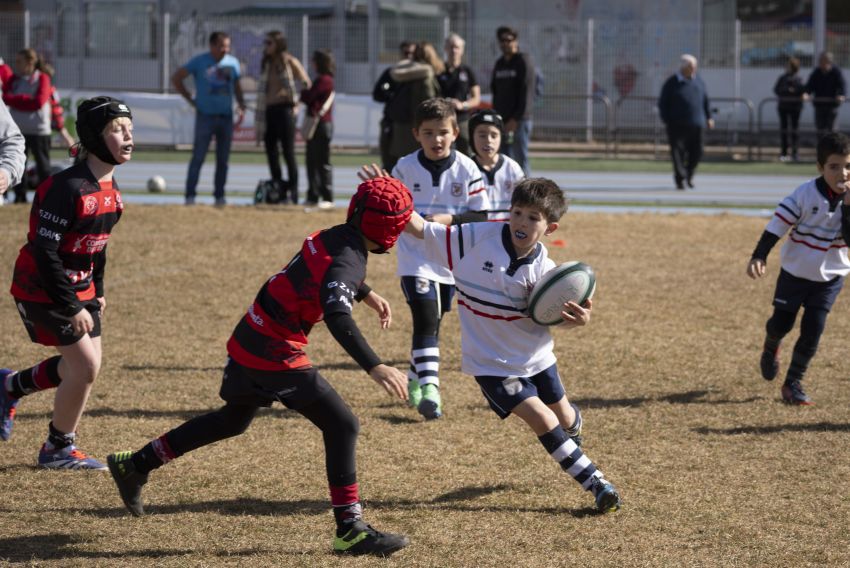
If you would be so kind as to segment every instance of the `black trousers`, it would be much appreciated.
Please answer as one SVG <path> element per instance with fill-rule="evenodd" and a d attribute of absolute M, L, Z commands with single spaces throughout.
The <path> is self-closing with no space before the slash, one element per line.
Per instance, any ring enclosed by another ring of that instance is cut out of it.
<path fill-rule="evenodd" d="M 798 153 L 798 140 L 799 120 L 802 109 L 793 109 L 789 110 L 779 109 L 781 141 L 781 155 L 787 157 L 790 144 L 791 155 L 796 157 Z"/>
<path fill-rule="evenodd" d="M 264 143 L 272 180 L 282 181 L 282 173 L 279 158 L 279 146 L 286 164 L 287 174 L 287 183 L 283 185 L 285 191 L 283 198 L 296 204 L 298 200 L 298 170 L 295 153 L 296 120 L 291 105 L 279 104 L 266 107 L 266 127 Z"/>
<path fill-rule="evenodd" d="M 37 184 L 41 184 L 50 174 L 50 160 L 49 153 L 51 140 L 50 135 L 24 135 L 25 143 L 25 152 L 32 155 L 36 164 L 37 180 Z M 21 182 L 13 188 L 15 194 L 14 203 L 27 203 L 26 193 L 28 188 L 26 173 L 25 173 Z"/>
<path fill-rule="evenodd" d="M 312 139 L 307 142 L 306 149 L 306 165 L 308 180 L 307 203 L 315 203 L 319 200 L 333 202 L 332 178 L 332 167 L 330 163 L 330 143 L 332 138 L 333 126 L 331 122 L 320 121 Z"/>
<path fill-rule="evenodd" d="M 678 187 L 686 180 L 691 180 L 703 153 L 703 127 L 686 125 L 667 125 L 667 131 L 675 181 Z"/>
<path fill-rule="evenodd" d="M 834 126 L 838 113 L 838 107 L 831 105 L 815 105 L 814 109 L 815 115 L 815 125 L 817 130 L 817 134 L 819 139 L 827 133 L 834 131 Z"/>

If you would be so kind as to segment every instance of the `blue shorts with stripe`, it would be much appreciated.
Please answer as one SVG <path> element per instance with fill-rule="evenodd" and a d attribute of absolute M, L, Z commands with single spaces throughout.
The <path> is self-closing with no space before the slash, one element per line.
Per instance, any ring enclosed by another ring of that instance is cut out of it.
<path fill-rule="evenodd" d="M 543 402 L 548 405 L 554 404 L 566 395 L 555 364 L 548 368 L 530 377 L 475 376 L 475 378 L 480 387 L 492 410 L 503 419 L 507 418 L 515 407 L 528 398 L 537 397 Z"/>
<path fill-rule="evenodd" d="M 845 278 L 838 276 L 826 282 L 819 282 L 797 277 L 781 269 L 778 277 L 773 302 L 774 307 L 784 311 L 797 312 L 801 305 L 808 309 L 823 309 L 829 312 L 843 286 Z"/>

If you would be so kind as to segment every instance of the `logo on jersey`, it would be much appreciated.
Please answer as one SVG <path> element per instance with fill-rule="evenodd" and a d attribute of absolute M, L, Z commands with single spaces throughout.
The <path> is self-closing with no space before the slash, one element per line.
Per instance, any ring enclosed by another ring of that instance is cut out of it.
<path fill-rule="evenodd" d="M 83 207 L 84 213 L 88 215 L 95 213 L 98 209 L 98 201 L 96 197 L 92 196 L 88 196 L 84 198 Z"/>
<path fill-rule="evenodd" d="M 413 188 L 413 192 L 420 192 L 421 190 L 420 184 L 418 183 L 414 183 Z"/>
<path fill-rule="evenodd" d="M 58 215 L 49 211 L 43 209 L 39 209 L 39 214 L 40 218 L 50 222 L 59 224 L 61 226 L 68 226 L 68 220 L 58 216 Z"/>
<path fill-rule="evenodd" d="M 38 232 L 39 236 L 50 240 L 54 240 L 58 242 L 61 240 L 61 234 L 47 229 L 43 227 L 39 227 Z"/>
<path fill-rule="evenodd" d="M 451 195 L 455 197 L 461 196 L 463 192 L 463 187 L 461 183 L 452 183 L 451 188 Z"/>
<path fill-rule="evenodd" d="M 493 272 L 493 268 L 494 266 L 492 262 L 488 260 L 489 261 L 485 261 L 483 265 L 482 270 L 492 274 Z"/>
<path fill-rule="evenodd" d="M 818 210 L 819 210 L 818 206 L 814 206 L 812 209 L 812 214 L 817 214 Z"/>
<path fill-rule="evenodd" d="M 318 252 L 313 242 L 312 238 L 308 237 L 307 241 L 307 245 L 309 250 L 311 254 L 315 255 Z"/>
<path fill-rule="evenodd" d="M 69 324 L 64 324 L 60 325 L 60 333 L 63 335 L 73 335 L 73 328 L 71 323 L 67 323 Z"/>
<path fill-rule="evenodd" d="M 260 327 L 264 327 L 265 323 L 262 317 L 254 312 L 254 305 L 252 304 L 248 310 L 248 314 L 251 319 L 256 325 Z"/>

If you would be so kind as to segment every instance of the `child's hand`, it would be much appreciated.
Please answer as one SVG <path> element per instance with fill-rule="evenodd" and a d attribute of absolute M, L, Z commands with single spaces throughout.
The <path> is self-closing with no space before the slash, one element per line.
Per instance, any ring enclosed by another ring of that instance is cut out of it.
<path fill-rule="evenodd" d="M 385 389 L 389 394 L 402 400 L 406 401 L 408 397 L 407 382 L 407 375 L 397 369 L 383 364 L 380 364 L 369 371 L 370 377 Z"/>
<path fill-rule="evenodd" d="M 564 304 L 564 309 L 561 313 L 562 318 L 567 327 L 585 326 L 590 321 L 592 308 L 592 300 L 589 299 L 581 306 L 572 300 Z"/>
<path fill-rule="evenodd" d="M 765 273 L 766 267 L 765 261 L 761 259 L 753 258 L 749 261 L 747 268 L 747 275 L 753 279 L 761 278 Z"/>
<path fill-rule="evenodd" d="M 80 336 L 89 333 L 93 330 L 94 326 L 93 318 L 87 309 L 83 309 L 69 319 L 75 336 Z"/>
<path fill-rule="evenodd" d="M 367 165 L 362 166 L 360 171 L 357 172 L 358 177 L 363 181 L 367 181 L 371 179 L 382 177 L 392 177 L 389 173 L 374 163 Z"/>
<path fill-rule="evenodd" d="M 371 291 L 363 300 L 364 303 L 378 314 L 381 328 L 386 330 L 391 324 L 391 310 L 389 302 L 377 294 L 373 291 Z"/>
<path fill-rule="evenodd" d="M 97 300 L 99 304 L 99 308 L 100 316 L 102 319 L 105 313 L 106 306 L 106 302 L 105 297 L 98 297 Z"/>

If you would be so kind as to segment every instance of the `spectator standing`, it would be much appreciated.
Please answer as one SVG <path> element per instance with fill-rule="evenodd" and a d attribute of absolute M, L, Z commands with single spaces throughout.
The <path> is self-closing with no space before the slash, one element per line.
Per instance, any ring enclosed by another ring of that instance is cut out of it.
<path fill-rule="evenodd" d="M 380 124 L 379 149 L 383 169 L 391 171 L 400 156 L 393 156 L 390 152 L 390 146 L 392 138 L 392 119 L 388 116 L 392 101 L 398 89 L 398 85 L 390 76 L 393 66 L 384 70 L 373 88 L 372 98 L 376 102 L 385 104 Z M 416 47 L 414 42 L 406 40 L 400 43 L 401 59 L 400 63 L 413 60 Z"/>
<path fill-rule="evenodd" d="M 3 83 L 3 100 L 9 108 L 11 114 L 25 138 L 27 154 L 32 154 L 36 164 L 38 185 L 50 175 L 50 155 L 51 114 L 50 95 L 52 86 L 50 76 L 42 70 L 43 66 L 42 61 L 35 50 L 28 48 L 18 51 L 15 60 L 15 72 L 9 80 Z M 26 184 L 23 180 L 14 187 L 15 194 L 14 203 L 26 203 Z"/>
<path fill-rule="evenodd" d="M 332 53 L 324 48 L 314 52 L 311 61 L 316 77 L 310 88 L 301 92 L 301 100 L 306 106 L 306 115 L 319 118 L 313 137 L 306 141 L 306 155 L 308 182 L 307 203 L 325 209 L 333 207 L 332 175 L 332 167 L 330 163 L 330 144 L 333 130 L 332 111 L 333 107 L 335 63 Z"/>
<path fill-rule="evenodd" d="M 779 99 L 777 107 L 780 120 L 781 138 L 781 150 L 780 161 L 798 161 L 798 140 L 799 120 L 802 109 L 804 86 L 798 74 L 800 63 L 799 59 L 791 56 L 786 65 L 786 72 L 779 77 L 774 87 L 774 92 Z M 791 153 L 789 157 L 789 140 Z"/>
<path fill-rule="evenodd" d="M 18 184 L 23 177 L 26 159 L 25 146 L 25 140 L 19 128 L 12 118 L 5 104 L 0 101 L 0 205 L 3 204 L 5 194 L 8 189 Z"/>
<path fill-rule="evenodd" d="M 399 63 L 390 72 L 391 77 L 399 86 L 396 94 L 393 98 L 389 115 L 393 122 L 390 149 L 391 156 L 403 157 L 418 150 L 420 146 L 414 136 L 414 114 L 420 103 L 440 95 L 440 87 L 437 76 L 444 72 L 444 65 L 432 43 L 426 42 L 419 42 L 415 50 L 413 60 Z"/>
<path fill-rule="evenodd" d="M 661 119 L 666 126 L 674 172 L 675 185 L 678 190 L 683 190 L 685 182 L 690 188 L 694 187 L 692 178 L 703 153 L 703 131 L 705 127 L 713 128 L 714 122 L 710 117 L 709 100 L 704 82 L 697 75 L 697 61 L 694 56 L 684 53 L 681 57 L 679 71 L 667 79 L 662 88 L 658 104 Z"/>
<path fill-rule="evenodd" d="M 282 193 L 285 202 L 289 201 L 294 204 L 298 202 L 298 168 L 295 154 L 296 110 L 298 101 L 297 80 L 309 88 L 311 84 L 310 80 L 300 61 L 288 52 L 287 40 L 280 31 L 271 31 L 266 35 L 258 90 L 255 128 L 257 140 L 263 140 L 273 182 L 280 184 L 285 189 Z M 287 169 L 287 182 L 283 185 L 278 149 L 279 144 Z"/>
<path fill-rule="evenodd" d="M 470 143 L 471 135 L 468 131 L 468 123 L 470 116 L 470 111 L 476 108 L 480 103 L 480 88 L 474 73 L 471 68 L 463 63 L 465 44 L 464 39 L 456 33 L 451 33 L 446 39 L 444 47 L 446 56 L 445 71 L 438 76 L 443 98 L 448 98 L 455 107 L 460 134 L 456 141 L 456 148 L 461 152 L 467 155 L 472 155 Z"/>
<path fill-rule="evenodd" d="M 813 70 L 809 77 L 805 86 L 806 94 L 811 97 L 815 113 L 815 125 L 819 139 L 829 132 L 834 131 L 834 126 L 838 113 L 838 109 L 845 99 L 846 87 L 842 72 L 833 62 L 833 55 L 826 51 L 820 54 L 818 67 Z"/>
<path fill-rule="evenodd" d="M 187 205 L 194 205 L 200 171 L 212 138 L 216 138 L 216 166 L 214 180 L 214 197 L 216 206 L 226 205 L 225 192 L 229 157 L 234 128 L 233 105 L 234 95 L 238 104 L 236 121 L 241 121 L 244 115 L 245 106 L 243 93 L 239 83 L 240 65 L 238 60 L 230 55 L 231 41 L 227 32 L 215 31 L 209 35 L 209 51 L 193 58 L 173 74 L 172 83 L 175 89 L 196 111 L 195 129 L 192 156 L 187 174 L 185 200 Z M 194 98 L 187 89 L 183 81 L 191 75 L 196 85 Z"/>
<path fill-rule="evenodd" d="M 57 131 L 65 144 L 69 148 L 75 144 L 75 141 L 68 131 L 65 125 L 64 111 L 58 91 L 53 83 L 55 72 L 52 66 L 48 64 L 43 64 L 43 72 L 49 76 L 51 80 L 50 105 L 51 105 L 51 129 Z"/>
<path fill-rule="evenodd" d="M 532 111 L 536 76 L 534 63 L 530 56 L 519 51 L 518 32 L 512 28 L 503 25 L 496 31 L 502 55 L 496 62 L 492 71 L 491 87 L 493 106 L 496 111 L 504 120 L 505 135 L 501 152 L 512 158 L 520 164 L 526 176 L 529 176 L 528 148 L 532 127 Z"/>

